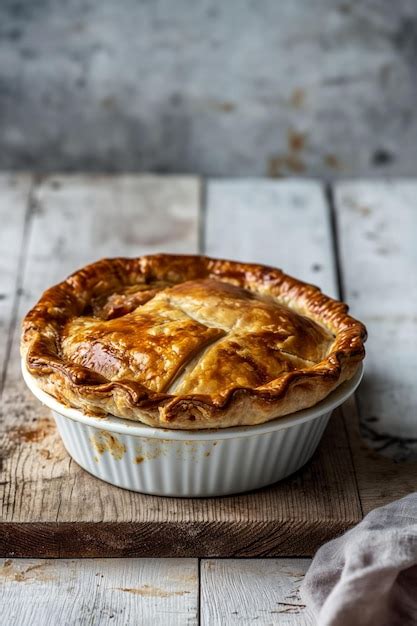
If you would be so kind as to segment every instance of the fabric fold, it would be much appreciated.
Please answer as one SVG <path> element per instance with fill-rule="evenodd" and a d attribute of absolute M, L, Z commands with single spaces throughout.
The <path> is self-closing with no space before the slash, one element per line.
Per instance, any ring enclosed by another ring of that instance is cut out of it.
<path fill-rule="evenodd" d="M 411 626 L 417 624 L 417 492 L 371 512 L 355 527 L 340 537 L 322 546 L 316 554 L 301 587 L 301 594 L 306 604 L 316 617 L 319 626 Z"/>

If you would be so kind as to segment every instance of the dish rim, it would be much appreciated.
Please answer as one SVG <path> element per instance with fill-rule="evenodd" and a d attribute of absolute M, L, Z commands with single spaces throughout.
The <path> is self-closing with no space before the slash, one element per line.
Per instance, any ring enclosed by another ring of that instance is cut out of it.
<path fill-rule="evenodd" d="M 242 426 L 237 426 L 226 428 L 193 430 L 157 428 L 126 419 L 110 415 L 105 417 L 95 417 L 84 414 L 81 410 L 65 406 L 55 398 L 38 387 L 36 380 L 28 371 L 24 359 L 21 363 L 22 374 L 26 384 L 35 397 L 53 411 L 67 418 L 101 430 L 106 430 L 119 434 L 147 438 L 183 441 L 203 441 L 255 436 L 288 428 L 307 422 L 335 409 L 354 393 L 362 380 L 364 368 L 363 362 L 360 362 L 356 371 L 352 378 L 344 382 L 322 400 L 312 407 L 256 425 Z"/>

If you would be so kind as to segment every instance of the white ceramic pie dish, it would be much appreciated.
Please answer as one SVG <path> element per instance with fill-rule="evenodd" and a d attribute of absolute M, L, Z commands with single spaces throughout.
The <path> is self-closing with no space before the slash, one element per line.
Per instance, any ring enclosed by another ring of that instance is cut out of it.
<path fill-rule="evenodd" d="M 313 407 L 260 425 L 201 431 L 172 430 L 156 428 L 112 416 L 101 418 L 88 416 L 76 409 L 66 407 L 39 388 L 34 377 L 30 375 L 22 361 L 23 377 L 30 390 L 41 402 L 52 410 L 64 446 L 73 459 L 85 470 L 104 481 L 126 489 L 149 494 L 177 497 L 202 497 L 228 495 L 251 490 L 277 482 L 298 470 L 310 459 L 316 449 L 333 410 L 344 402 L 355 390 L 361 381 L 363 370 L 362 363 L 352 379 L 344 383 L 322 401 Z"/>

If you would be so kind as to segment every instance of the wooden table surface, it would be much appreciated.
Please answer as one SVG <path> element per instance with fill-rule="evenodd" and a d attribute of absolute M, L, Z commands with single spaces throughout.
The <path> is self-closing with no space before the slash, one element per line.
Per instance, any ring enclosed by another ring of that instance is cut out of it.
<path fill-rule="evenodd" d="M 21 453 L 9 431 L 11 421 L 21 427 L 32 399 L 22 391 L 18 352 L 19 320 L 44 289 L 78 267 L 102 256 L 135 255 L 159 251 L 196 252 L 280 266 L 287 272 L 318 285 L 331 296 L 341 294 L 351 306 L 352 313 L 366 322 L 370 334 L 365 378 L 355 399 L 344 405 L 342 418 L 333 418 L 350 447 L 354 480 L 358 487 L 358 517 L 375 507 L 417 489 L 417 446 L 415 362 L 417 339 L 417 243 L 417 181 L 341 182 L 332 189 L 308 180 L 222 180 L 204 181 L 188 176 L 37 176 L 5 174 L 0 176 L 0 359 L 1 427 L 0 522 L 17 519 L 29 501 L 33 518 L 50 505 L 54 489 L 64 475 L 71 477 L 73 490 L 83 486 L 83 474 L 64 453 L 49 459 L 50 451 L 41 442 L 51 433 L 27 430 L 21 431 L 28 442 Z M 0 602 L 4 624 L 17 625 L 52 623 L 73 624 L 222 624 L 243 623 L 303 625 L 313 623 L 299 598 L 298 587 L 310 562 L 308 558 L 178 559 L 123 558 L 113 559 L 18 559 L 12 554 L 0 562 Z M 97 493 L 84 503 L 104 514 L 115 502 Z M 56 511 L 57 520 L 67 505 L 67 493 L 63 493 Z M 3 535 L 3 546 L 11 535 Z"/>

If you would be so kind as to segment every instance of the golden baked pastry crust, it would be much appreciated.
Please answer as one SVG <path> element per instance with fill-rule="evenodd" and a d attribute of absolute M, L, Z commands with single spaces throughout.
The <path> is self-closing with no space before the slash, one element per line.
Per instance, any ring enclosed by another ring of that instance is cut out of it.
<path fill-rule="evenodd" d="M 316 404 L 344 381 L 352 377 L 364 355 L 365 327 L 347 314 L 347 306 L 324 295 L 318 288 L 295 279 L 274 268 L 202 257 L 159 254 L 131 259 L 119 258 L 101 260 L 76 272 L 64 281 L 46 291 L 24 320 L 20 351 L 27 367 L 41 388 L 65 404 L 95 415 L 111 414 L 159 427 L 197 429 L 259 424 Z"/>

